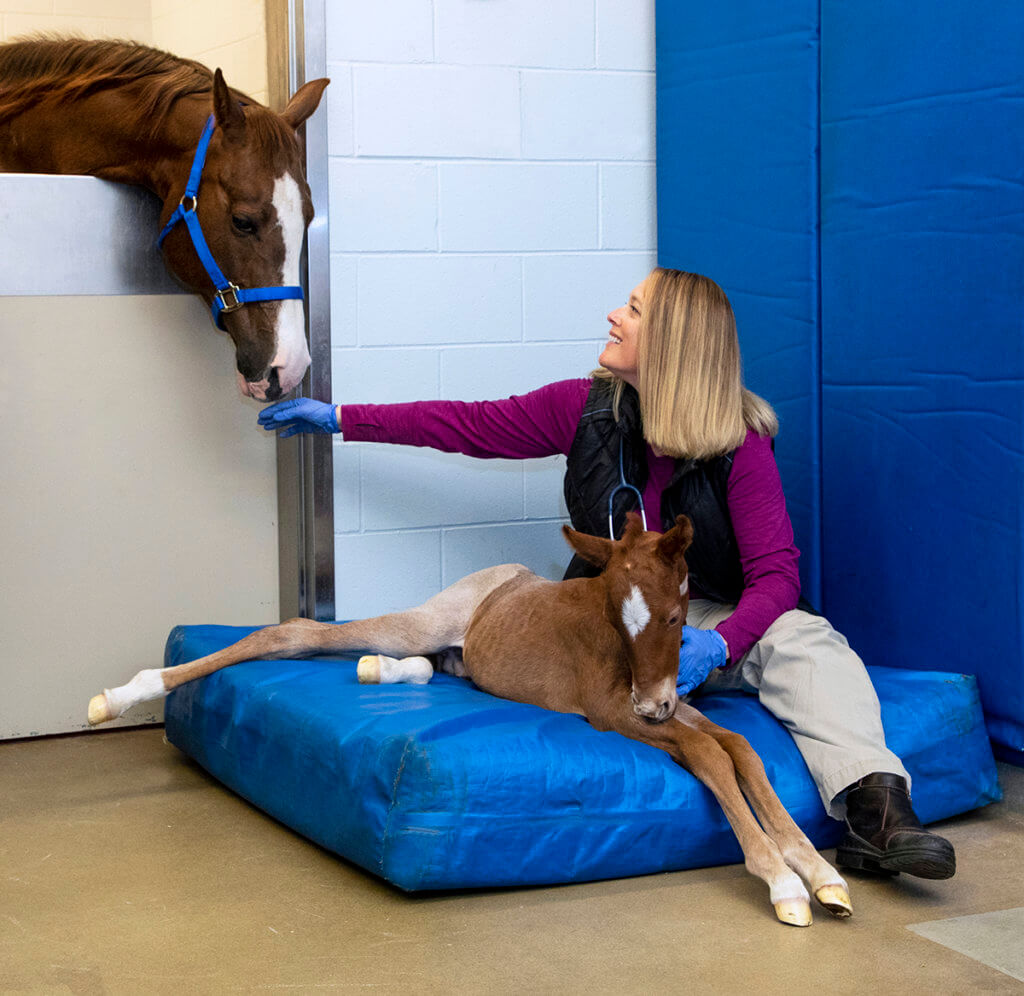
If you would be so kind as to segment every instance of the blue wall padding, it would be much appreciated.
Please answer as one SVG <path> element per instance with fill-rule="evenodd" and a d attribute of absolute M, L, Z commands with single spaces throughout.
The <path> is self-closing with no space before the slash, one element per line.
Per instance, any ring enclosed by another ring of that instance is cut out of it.
<path fill-rule="evenodd" d="M 815 604 L 820 596 L 820 527 L 818 446 L 817 119 L 818 89 L 818 0 L 790 0 L 782 5 L 750 0 L 713 4 L 660 0 L 657 4 L 657 130 L 658 264 L 708 274 L 724 288 L 734 308 L 743 351 L 747 386 L 773 401 L 784 426 L 775 449 L 802 558 L 801 573 L 805 594 Z"/>
<path fill-rule="evenodd" d="M 166 702 L 166 737 L 236 792 L 294 830 L 405 890 L 425 890 L 576 882 L 741 861 L 733 834 L 709 791 L 657 749 L 591 728 L 583 719 L 495 698 L 460 679 L 437 675 L 428 686 L 359 686 L 353 661 L 321 660 L 246 662 L 174 691 Z M 904 758 L 913 778 L 915 809 L 928 822 L 993 802 L 1000 794 L 974 680 L 960 675 L 879 669 L 872 672 L 881 700 L 887 740 Z M 788 732 L 750 696 L 723 693 L 700 700 L 702 709 L 717 723 L 744 733 L 763 757 L 770 778 L 784 804 L 818 846 L 835 845 L 841 825 L 826 818 L 818 795 Z M 175 628 L 168 639 L 165 663 L 169 667 L 214 652 L 252 631 L 241 627 L 191 626 Z"/>
<path fill-rule="evenodd" d="M 832 620 L 869 661 L 925 669 L 952 667 L 977 674 L 993 739 L 1017 750 L 1024 748 L 1024 680 L 1022 522 L 1024 503 L 1024 66 L 1024 4 L 946 3 L 931 6 L 888 0 L 865 0 L 855 5 L 827 1 L 823 6 L 822 123 L 822 220 L 824 604 Z"/>
<path fill-rule="evenodd" d="M 714 5 L 661 0 L 657 6 L 659 258 L 667 264 L 702 270 L 722 282 L 736 303 L 750 385 L 776 404 L 783 424 L 776 449 L 802 556 L 805 591 L 870 664 L 976 673 L 993 739 L 1018 758 L 1024 746 L 1024 559 L 1022 553 L 1024 459 L 1024 86 L 1020 57 L 1024 4 L 922 3 L 915 0 Z"/>

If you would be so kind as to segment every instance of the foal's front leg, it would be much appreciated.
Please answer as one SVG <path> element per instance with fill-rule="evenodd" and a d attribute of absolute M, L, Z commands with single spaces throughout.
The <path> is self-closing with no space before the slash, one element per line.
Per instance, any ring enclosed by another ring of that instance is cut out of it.
<path fill-rule="evenodd" d="M 605 715 L 604 722 L 591 722 L 600 729 L 614 729 L 621 734 L 665 750 L 676 762 L 689 771 L 713 792 L 731 826 L 743 851 L 746 869 L 769 886 L 771 903 L 780 922 L 806 927 L 812 923 L 809 896 L 800 878 L 787 864 L 775 843 L 762 829 L 753 815 L 738 785 L 732 759 L 712 736 L 693 725 L 675 718 L 659 724 L 653 724 L 636 716 L 629 703 L 625 702 L 615 715 Z"/>
<path fill-rule="evenodd" d="M 680 701 L 675 714 L 677 719 L 708 734 L 726 751 L 733 763 L 739 785 L 768 836 L 775 842 L 788 866 L 798 873 L 809 886 L 816 899 L 834 916 L 842 918 L 851 916 L 852 910 L 847 884 L 835 869 L 823 858 L 783 806 L 768 779 L 761 759 L 743 736 L 715 724 L 693 707 Z"/>
<path fill-rule="evenodd" d="M 461 646 L 476 606 L 494 589 L 527 569 L 519 565 L 499 565 L 464 577 L 416 608 L 343 624 L 332 624 L 297 618 L 255 631 L 234 644 L 208 656 L 171 668 L 142 670 L 127 684 L 99 693 L 89 702 L 88 721 L 93 726 L 116 718 L 136 704 L 158 698 L 185 683 L 246 660 L 306 657 L 317 654 L 368 651 L 394 659 L 437 652 L 451 646 Z M 370 681 L 387 680 L 388 665 L 377 660 L 377 674 Z"/>

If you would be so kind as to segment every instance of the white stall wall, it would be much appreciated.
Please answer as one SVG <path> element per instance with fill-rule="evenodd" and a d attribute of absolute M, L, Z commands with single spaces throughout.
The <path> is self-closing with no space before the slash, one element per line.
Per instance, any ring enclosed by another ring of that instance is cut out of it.
<path fill-rule="evenodd" d="M 330 139 L 333 385 L 338 402 L 389 402 L 439 398 L 474 400 L 525 392 L 557 379 L 584 375 L 595 366 L 608 327 L 605 317 L 655 263 L 654 0 L 392 0 L 374 5 L 345 0 L 327 4 L 328 103 Z M 359 617 L 414 604 L 472 570 L 503 561 L 521 561 L 547 576 L 560 577 L 569 556 L 557 526 L 566 516 L 560 493 L 564 457 L 525 462 L 482 461 L 408 448 L 338 443 L 336 449 L 335 537 L 338 617 Z"/>

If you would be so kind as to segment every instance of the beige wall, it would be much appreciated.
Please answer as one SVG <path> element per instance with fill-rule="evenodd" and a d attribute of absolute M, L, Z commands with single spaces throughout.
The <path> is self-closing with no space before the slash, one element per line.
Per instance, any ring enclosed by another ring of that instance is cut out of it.
<path fill-rule="evenodd" d="M 221 67 L 229 83 L 265 104 L 268 99 L 264 0 L 0 0 L 0 42 L 36 31 L 59 31 L 90 37 L 126 38 L 154 45 L 180 56 L 195 59 L 212 68 Z"/>
<path fill-rule="evenodd" d="M 4 358 L 0 394 L 7 398 L 0 447 L 4 469 L 0 519 L 3 579 L 0 603 L 0 739 L 85 730 L 90 696 L 128 681 L 139 669 L 161 667 L 164 642 L 177 624 L 266 624 L 279 620 L 275 443 L 256 427 L 257 404 L 239 399 L 229 341 L 213 329 L 203 303 L 190 295 L 0 298 L 0 337 Z M 118 725 L 162 721 L 162 702 L 135 707 Z"/>

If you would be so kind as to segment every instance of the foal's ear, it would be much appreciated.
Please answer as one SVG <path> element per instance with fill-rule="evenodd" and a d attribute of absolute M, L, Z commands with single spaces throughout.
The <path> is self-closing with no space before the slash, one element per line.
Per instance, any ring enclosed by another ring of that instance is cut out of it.
<path fill-rule="evenodd" d="M 610 558 L 614 548 L 614 542 L 608 539 L 579 532 L 563 524 L 562 531 L 567 541 L 579 556 L 596 567 L 603 568 Z"/>
<path fill-rule="evenodd" d="M 681 560 L 687 548 L 691 545 L 693 537 L 693 530 L 691 522 L 687 516 L 679 515 L 676 519 L 676 524 L 658 540 L 657 548 L 659 555 L 669 563 L 675 565 Z"/>
<path fill-rule="evenodd" d="M 323 78 L 307 82 L 294 94 L 287 105 L 280 114 L 292 128 L 297 130 L 313 113 L 319 104 L 323 93 L 330 80 Z"/>
<path fill-rule="evenodd" d="M 213 95 L 214 115 L 216 123 L 222 130 L 226 140 L 236 142 L 243 141 L 245 132 L 245 118 L 239 102 L 232 96 L 221 71 L 218 67 L 215 71 L 213 81 Z"/>

